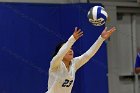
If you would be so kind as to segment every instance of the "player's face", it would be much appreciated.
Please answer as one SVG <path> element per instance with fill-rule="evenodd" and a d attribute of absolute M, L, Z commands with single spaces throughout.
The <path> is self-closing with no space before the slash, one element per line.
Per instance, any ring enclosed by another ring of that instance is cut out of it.
<path fill-rule="evenodd" d="M 64 60 L 69 61 L 71 61 L 73 59 L 74 53 L 72 49 L 72 47 L 66 54 L 64 57 Z"/>

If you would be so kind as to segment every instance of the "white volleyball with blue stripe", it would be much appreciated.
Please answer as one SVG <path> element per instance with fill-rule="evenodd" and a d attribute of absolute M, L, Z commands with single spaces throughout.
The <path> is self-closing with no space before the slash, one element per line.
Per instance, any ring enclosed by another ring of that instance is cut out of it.
<path fill-rule="evenodd" d="M 95 26 L 101 26 L 105 24 L 108 17 L 108 15 L 104 8 L 101 6 L 95 6 L 91 8 L 88 12 L 88 16 L 89 22 L 90 22 Z"/>

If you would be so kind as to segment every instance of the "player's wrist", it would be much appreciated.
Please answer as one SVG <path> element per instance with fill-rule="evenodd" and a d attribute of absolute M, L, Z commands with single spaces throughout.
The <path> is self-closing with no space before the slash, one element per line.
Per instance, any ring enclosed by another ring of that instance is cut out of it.
<path fill-rule="evenodd" d="M 101 34 L 98 39 L 102 41 L 106 41 L 105 40 L 102 36 Z"/>

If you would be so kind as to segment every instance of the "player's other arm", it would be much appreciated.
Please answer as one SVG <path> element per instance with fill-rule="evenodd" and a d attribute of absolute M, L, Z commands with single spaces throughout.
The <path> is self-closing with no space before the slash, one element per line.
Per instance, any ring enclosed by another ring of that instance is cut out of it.
<path fill-rule="evenodd" d="M 65 44 L 64 42 L 64 46 L 63 44 L 62 46 L 59 50 L 58 52 L 53 58 L 51 62 L 51 66 L 50 67 L 52 70 L 57 68 L 60 64 L 62 62 L 63 58 L 72 46 L 75 42 L 77 40 L 83 35 L 83 33 L 80 29 L 79 30 L 76 26 L 73 34 L 68 40 Z"/>
<path fill-rule="evenodd" d="M 87 62 L 88 62 L 91 57 L 93 57 L 98 50 L 102 44 L 104 40 L 106 40 L 109 36 L 110 38 L 111 34 L 117 29 L 114 27 L 111 28 L 111 29 L 107 31 L 107 28 L 104 29 L 102 33 L 96 41 L 89 49 L 89 50 L 85 52 L 85 53 L 80 56 L 75 58 L 76 64 L 75 62 L 76 65 L 77 70 L 79 68 Z"/>

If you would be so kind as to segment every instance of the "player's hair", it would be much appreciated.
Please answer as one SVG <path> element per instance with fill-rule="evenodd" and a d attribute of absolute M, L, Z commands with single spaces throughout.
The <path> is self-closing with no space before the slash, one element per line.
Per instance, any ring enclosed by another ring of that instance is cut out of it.
<path fill-rule="evenodd" d="M 56 47 L 54 52 L 53 57 L 56 55 L 64 43 L 66 43 L 65 40 L 64 42 L 60 42 Z"/>

